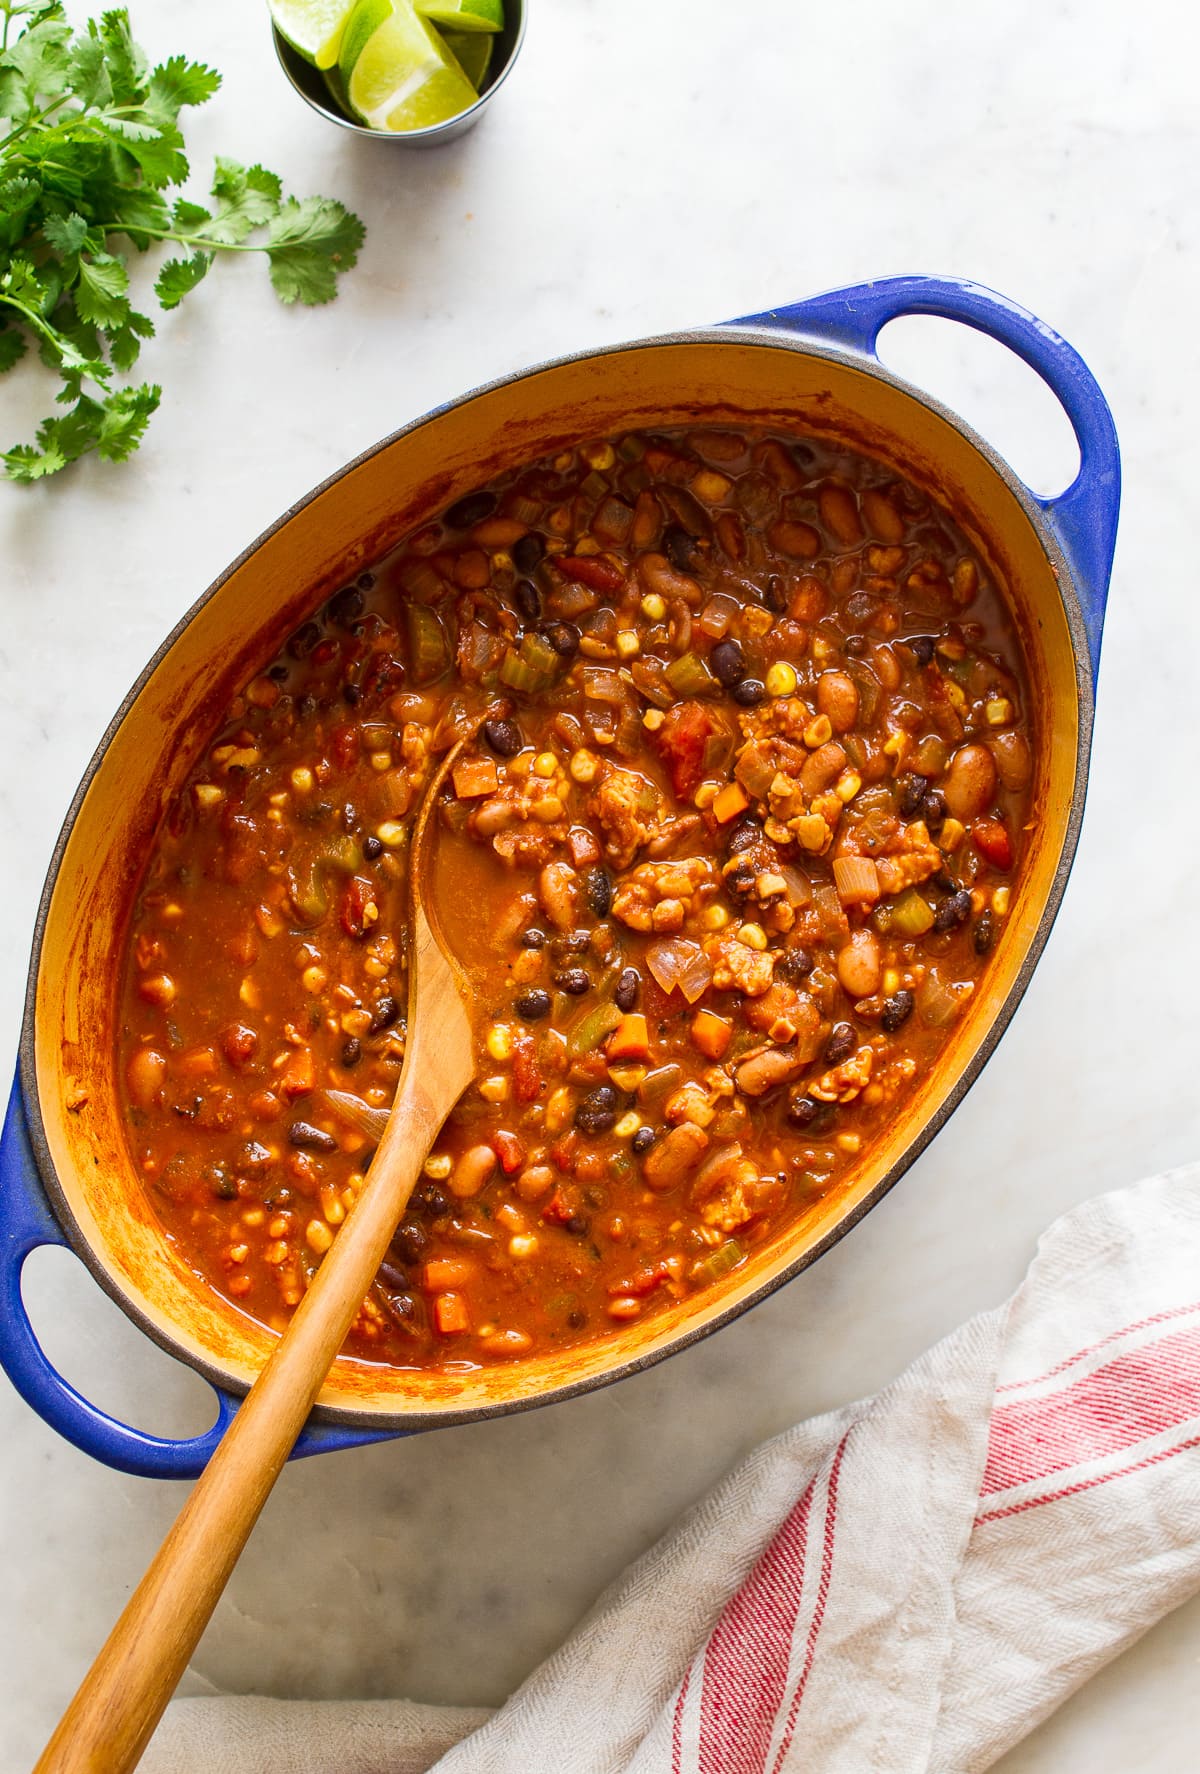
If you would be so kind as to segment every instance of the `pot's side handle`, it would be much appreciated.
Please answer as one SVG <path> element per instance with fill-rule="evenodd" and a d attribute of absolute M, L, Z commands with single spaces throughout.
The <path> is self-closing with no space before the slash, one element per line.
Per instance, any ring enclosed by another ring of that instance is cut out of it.
<path fill-rule="evenodd" d="M 903 315 L 928 314 L 970 325 L 1010 348 L 1042 377 L 1063 406 L 1073 426 L 1080 451 L 1080 469 L 1073 483 L 1059 497 L 1037 501 L 1071 566 L 1079 594 L 1095 678 L 1116 537 L 1120 495 L 1120 455 L 1115 427 L 1106 399 L 1084 361 L 1062 337 L 1028 311 L 984 286 L 950 278 L 907 276 L 844 288 L 726 324 L 774 328 L 841 345 L 874 357 L 878 335 L 887 323 Z"/>
<path fill-rule="evenodd" d="M 147 1434 L 117 1420 L 90 1403 L 57 1372 L 39 1345 L 22 1300 L 21 1274 L 26 1258 L 40 1246 L 69 1244 L 44 1193 L 30 1142 L 19 1083 L 14 1084 L 0 1141 L 0 1364 L 26 1402 L 55 1430 L 82 1451 L 116 1469 L 141 1477 L 188 1479 L 200 1474 L 237 1409 L 237 1398 L 214 1386 L 217 1405 L 216 1420 L 202 1435 L 176 1440 Z M 317 1423 L 308 1425 L 297 1443 L 292 1458 L 390 1438 L 384 1434 Z"/>

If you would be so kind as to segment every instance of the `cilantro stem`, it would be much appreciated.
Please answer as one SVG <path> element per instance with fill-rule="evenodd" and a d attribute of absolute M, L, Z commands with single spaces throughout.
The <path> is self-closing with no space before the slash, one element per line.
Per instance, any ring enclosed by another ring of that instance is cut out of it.
<path fill-rule="evenodd" d="M 230 242 L 199 234 L 190 234 L 168 229 L 161 229 L 134 222 L 117 221 L 98 224 L 93 224 L 93 228 L 109 233 L 121 232 L 131 237 L 144 237 L 166 242 L 173 242 L 181 246 L 208 252 L 252 252 L 269 250 L 268 243 L 262 241 Z"/>

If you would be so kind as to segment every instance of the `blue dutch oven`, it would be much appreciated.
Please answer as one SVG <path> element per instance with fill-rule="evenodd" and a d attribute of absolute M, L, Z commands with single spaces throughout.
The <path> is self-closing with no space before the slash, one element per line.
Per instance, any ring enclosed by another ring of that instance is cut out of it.
<path fill-rule="evenodd" d="M 894 1184 L 962 1098 L 1010 1019 L 1052 925 L 1072 862 L 1083 808 L 1097 665 L 1119 505 L 1119 454 L 1111 416 L 1097 384 L 1076 352 L 1044 323 L 991 291 L 954 280 L 902 277 L 834 292 L 714 328 L 637 342 L 553 362 L 479 390 L 397 432 L 314 491 L 253 544 L 208 591 L 152 659 L 104 737 L 72 804 L 51 865 L 36 928 L 18 1074 L 0 1144 L 0 1360 L 29 1405 L 77 1447 L 131 1474 L 183 1478 L 199 1473 L 268 1353 L 273 1336 L 205 1287 L 166 1239 L 127 1153 L 114 1068 L 115 963 L 135 886 L 161 816 L 234 693 L 313 606 L 451 500 L 497 473 L 578 440 L 633 428 L 704 424 L 756 426 L 833 439 L 882 459 L 947 505 L 1007 594 L 1025 651 L 1037 735 L 1034 793 L 1038 815 L 1004 932 L 983 985 L 949 1036 L 940 1061 L 848 1183 L 705 1294 L 585 1347 L 472 1373 L 406 1373 L 339 1358 L 295 1452 L 300 1456 L 530 1407 L 588 1390 L 649 1365 L 720 1326 L 817 1259 Z M 60 1376 L 40 1349 L 21 1301 L 21 1268 L 28 1254 L 42 1244 L 68 1244 L 141 1329 L 214 1383 L 217 1419 L 204 1435 L 177 1441 L 144 1434 L 99 1411 Z M 1080 447 L 1080 472 L 1060 498 L 1039 500 L 962 420 L 879 365 L 874 346 L 885 323 L 915 313 L 962 321 L 1002 342 L 1037 371 L 1065 407 Z"/>

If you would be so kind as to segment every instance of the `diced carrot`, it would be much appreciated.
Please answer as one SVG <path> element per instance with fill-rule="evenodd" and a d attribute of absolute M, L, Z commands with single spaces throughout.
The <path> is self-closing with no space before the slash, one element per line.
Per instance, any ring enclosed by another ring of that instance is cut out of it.
<path fill-rule="evenodd" d="M 217 1059 L 214 1050 L 208 1045 L 191 1049 L 179 1056 L 175 1063 L 177 1071 L 190 1078 L 206 1078 L 214 1076 L 217 1070 Z"/>
<path fill-rule="evenodd" d="M 1012 867 L 1013 851 L 1011 839 L 1007 829 L 1001 821 L 993 819 L 979 820 L 973 828 L 972 836 L 975 846 L 984 859 L 998 869 L 1006 871 Z"/>
<path fill-rule="evenodd" d="M 592 832 L 584 827 L 575 826 L 568 833 L 568 846 L 573 864 L 577 869 L 600 861 L 601 853 L 600 845 Z"/>
<path fill-rule="evenodd" d="M 460 1295 L 453 1292 L 438 1295 L 433 1306 L 433 1317 L 436 1330 L 443 1335 L 452 1335 L 466 1333 L 471 1326 L 466 1300 Z"/>
<path fill-rule="evenodd" d="M 463 1286 L 470 1280 L 473 1273 L 472 1265 L 464 1259 L 458 1258 L 429 1259 L 423 1266 L 421 1272 L 421 1285 L 427 1291 L 440 1294 L 444 1291 Z"/>
<path fill-rule="evenodd" d="M 750 804 L 749 797 L 741 784 L 736 781 L 731 781 L 720 790 L 712 802 L 712 811 L 718 823 L 724 824 L 732 820 Z"/>
<path fill-rule="evenodd" d="M 726 1052 L 732 1037 L 732 1028 L 730 1023 L 709 1010 L 703 1008 L 694 1017 L 691 1026 L 691 1040 L 703 1055 L 718 1062 Z"/>
<path fill-rule="evenodd" d="M 484 757 L 470 757 L 462 760 L 456 765 L 452 773 L 455 792 L 459 799 L 483 797 L 494 792 L 499 784 L 495 760 Z"/>
<path fill-rule="evenodd" d="M 308 1048 L 302 1048 L 293 1053 L 279 1083 L 287 1097 L 297 1097 L 315 1088 L 315 1065 L 312 1051 Z"/>
<path fill-rule="evenodd" d="M 649 1055 L 649 1043 L 646 1016 L 640 1013 L 629 1013 L 624 1015 L 609 1039 L 605 1051 L 606 1060 L 611 1064 L 618 1061 L 647 1059 Z"/>

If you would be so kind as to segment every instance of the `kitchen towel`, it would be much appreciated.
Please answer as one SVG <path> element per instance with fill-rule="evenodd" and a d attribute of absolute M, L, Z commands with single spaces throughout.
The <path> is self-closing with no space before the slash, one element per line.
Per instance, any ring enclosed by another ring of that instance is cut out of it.
<path fill-rule="evenodd" d="M 602 1596 L 575 1634 L 495 1713 L 394 1702 L 301 1702 L 250 1697 L 179 1700 L 170 1707 L 142 1766 L 154 1774 L 516 1774 L 973 1774 L 990 1766 L 1100 1667 L 1200 1586 L 1200 1165 L 1092 1200 L 1052 1225 L 1013 1298 L 949 1335 L 878 1396 L 801 1424 L 758 1449 Z"/>

